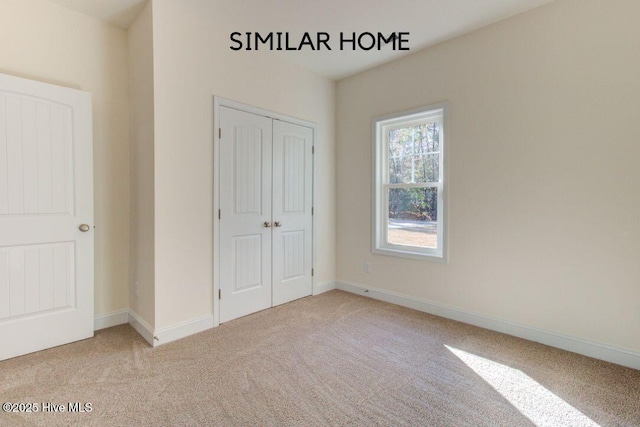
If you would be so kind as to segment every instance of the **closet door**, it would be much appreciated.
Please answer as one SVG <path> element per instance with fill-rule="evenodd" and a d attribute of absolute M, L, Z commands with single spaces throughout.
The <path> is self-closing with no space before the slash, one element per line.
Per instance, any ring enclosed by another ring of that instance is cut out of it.
<path fill-rule="evenodd" d="M 271 262 L 272 228 L 271 195 L 272 181 L 272 120 L 266 117 L 248 113 L 225 107 L 220 107 L 220 126 L 222 130 L 220 141 L 220 253 L 215 255 L 220 257 L 220 288 L 222 297 L 220 305 L 220 321 L 225 322 L 272 306 L 272 275 Z"/>
<path fill-rule="evenodd" d="M 278 305 L 312 294 L 312 183 L 313 161 L 312 155 L 313 141 L 313 132 L 311 128 L 276 120 L 273 124 L 273 252 L 273 306 Z"/>

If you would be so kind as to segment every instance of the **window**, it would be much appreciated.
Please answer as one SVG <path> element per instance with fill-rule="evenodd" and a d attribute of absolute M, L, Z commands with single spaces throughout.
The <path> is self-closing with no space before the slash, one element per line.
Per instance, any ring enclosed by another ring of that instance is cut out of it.
<path fill-rule="evenodd" d="M 374 160 L 375 179 L 374 194 L 375 205 L 374 221 L 373 252 L 378 253 L 411 257 L 431 257 L 445 259 L 445 214 L 446 210 L 445 187 L 445 136 L 444 119 L 446 108 L 444 104 L 401 113 L 375 119 L 374 124 L 375 155 Z"/>

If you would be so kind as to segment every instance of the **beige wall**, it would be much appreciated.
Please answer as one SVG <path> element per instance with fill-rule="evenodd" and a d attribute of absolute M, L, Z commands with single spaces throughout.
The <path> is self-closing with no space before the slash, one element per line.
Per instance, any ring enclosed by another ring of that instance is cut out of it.
<path fill-rule="evenodd" d="M 319 125 L 316 155 L 318 169 L 317 208 L 317 282 L 334 280 L 335 274 L 334 96 L 335 83 L 284 61 L 277 56 L 234 52 L 229 49 L 229 29 L 218 9 L 223 2 L 216 0 L 193 0 L 187 1 L 153 0 L 155 84 L 155 283 L 156 329 L 212 314 L 213 243 L 212 216 L 213 192 L 213 94 L 315 122 Z"/>
<path fill-rule="evenodd" d="M 131 99 L 131 251 L 131 285 L 129 291 L 130 309 L 152 327 L 155 323 L 155 302 L 154 225 L 155 220 L 154 191 L 154 105 L 153 36 L 152 3 L 148 2 L 128 31 L 130 95 Z"/>
<path fill-rule="evenodd" d="M 637 221 L 640 208 L 640 107 L 640 25 L 640 1 L 561 0 L 340 82 L 337 91 L 337 263 L 338 279 L 428 300 L 488 316 L 639 352 L 638 327 L 640 320 L 640 228 Z M 371 117 L 445 100 L 450 102 L 449 164 L 450 262 L 446 264 L 371 255 Z M 363 273 L 363 261 L 372 261 L 372 274 Z"/>
<path fill-rule="evenodd" d="M 0 7 L 0 72 L 75 88 L 91 92 L 93 97 L 95 222 L 95 314 L 100 315 L 128 308 L 129 232 L 129 110 L 127 79 L 127 39 L 125 31 L 44 0 L 2 0 Z"/>

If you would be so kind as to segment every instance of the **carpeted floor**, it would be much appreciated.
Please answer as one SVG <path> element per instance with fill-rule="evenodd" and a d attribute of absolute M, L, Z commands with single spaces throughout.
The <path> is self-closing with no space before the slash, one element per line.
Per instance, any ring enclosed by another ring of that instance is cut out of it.
<path fill-rule="evenodd" d="M 40 413 L 14 414 L 0 412 L 0 425 L 200 426 L 353 425 L 501 426 L 562 425 L 640 426 L 640 372 L 497 333 L 339 291 L 332 291 L 242 318 L 194 336 L 153 349 L 128 325 L 98 331 L 92 339 L 0 362 L 0 402 L 38 402 Z M 91 413 L 42 413 L 42 402 L 66 405 L 70 402 L 92 403 Z"/>

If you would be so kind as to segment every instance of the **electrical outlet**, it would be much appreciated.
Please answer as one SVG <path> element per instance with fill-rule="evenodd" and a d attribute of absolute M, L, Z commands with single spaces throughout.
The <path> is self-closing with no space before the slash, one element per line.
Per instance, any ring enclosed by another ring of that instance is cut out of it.
<path fill-rule="evenodd" d="M 364 272 L 369 273 L 371 272 L 371 266 L 370 262 L 364 262 Z"/>

